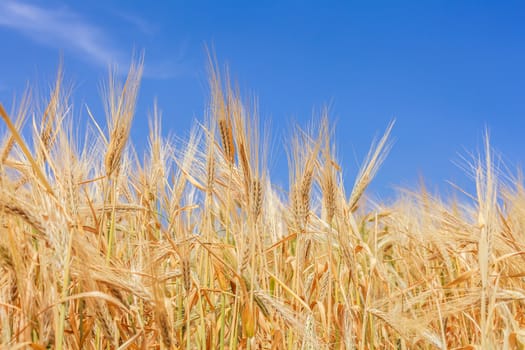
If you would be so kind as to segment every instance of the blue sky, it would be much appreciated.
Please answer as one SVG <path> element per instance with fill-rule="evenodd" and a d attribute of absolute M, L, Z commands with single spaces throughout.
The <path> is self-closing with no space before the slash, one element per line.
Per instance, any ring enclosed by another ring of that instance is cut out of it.
<path fill-rule="evenodd" d="M 0 72 L 0 101 L 10 109 L 13 96 L 19 96 L 28 82 L 44 93 L 53 81 L 60 57 L 63 57 L 66 81 L 72 82 L 76 114 L 86 122 L 85 103 L 98 114 L 98 119 L 103 120 L 100 88 L 112 63 L 126 68 L 133 51 L 145 50 L 146 68 L 132 134 L 139 145 L 145 145 L 148 114 L 156 97 L 162 111 L 165 132 L 185 137 L 195 119 L 202 120 L 208 94 L 206 45 L 213 47 L 220 63 L 229 65 L 231 74 L 247 97 L 257 95 L 261 119 L 270 126 L 272 136 L 270 168 L 279 183 L 286 183 L 286 157 L 281 143 L 285 142 L 294 121 L 304 126 L 325 106 L 329 106 L 331 119 L 335 121 L 338 152 L 349 186 L 374 136 L 378 136 L 392 119 L 397 119 L 393 134 L 395 143 L 371 190 L 387 198 L 395 186 L 415 186 L 423 175 L 430 187 L 450 191 L 447 180 L 466 186 L 470 180 L 456 164 L 465 156 L 482 148 L 483 130 L 488 127 L 494 147 L 502 156 L 506 166 L 513 170 L 522 163 L 525 147 L 525 3 L 506 1 L 348 1 L 341 2 L 207 1 L 26 1 L 0 0 L 0 38 L 2 45 Z"/>

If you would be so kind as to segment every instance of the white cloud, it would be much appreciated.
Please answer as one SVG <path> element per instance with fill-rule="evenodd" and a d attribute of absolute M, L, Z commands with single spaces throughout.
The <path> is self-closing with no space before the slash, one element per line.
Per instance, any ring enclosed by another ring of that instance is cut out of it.
<path fill-rule="evenodd" d="M 110 65 L 116 65 L 120 72 L 125 72 L 129 64 L 131 53 L 119 48 L 111 38 L 111 34 L 70 9 L 65 7 L 51 9 L 38 6 L 25 2 L 9 0 L 0 0 L 0 26 L 14 30 L 36 42 L 46 46 L 70 52 L 87 62 L 106 68 Z M 166 62 L 151 62 L 145 66 L 144 77 L 158 79 L 165 79 L 172 78 L 180 73 L 180 64 L 170 64 Z M 142 31 L 154 31 L 153 26 L 138 17 L 127 14 L 119 17 L 124 16 L 126 21 L 131 22 Z"/>
<path fill-rule="evenodd" d="M 140 17 L 127 12 L 118 11 L 120 12 L 115 11 L 114 14 L 122 19 L 127 22 L 131 24 L 143 33 L 150 36 L 154 34 L 159 30 L 158 26 Z"/>
<path fill-rule="evenodd" d="M 49 9 L 17 1 L 0 1 L 0 26 L 10 28 L 19 32 L 35 41 L 44 45 L 71 51 L 85 59 L 99 65 L 106 66 L 111 63 L 118 64 L 124 60 L 121 52 L 115 49 L 107 39 L 106 33 L 100 28 L 89 23 L 77 14 L 65 8 Z"/>

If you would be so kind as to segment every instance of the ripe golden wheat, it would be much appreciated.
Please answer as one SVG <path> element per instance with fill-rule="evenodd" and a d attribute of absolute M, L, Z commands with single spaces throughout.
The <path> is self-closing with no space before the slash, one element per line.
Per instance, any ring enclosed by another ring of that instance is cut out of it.
<path fill-rule="evenodd" d="M 470 201 L 444 201 L 426 192 L 401 192 L 395 203 L 388 206 L 368 203 L 363 195 L 390 147 L 389 136 L 392 124 L 370 151 L 350 191 L 344 190 L 327 117 L 323 117 L 316 132 L 296 130 L 289 148 L 289 195 L 274 186 L 268 173 L 264 136 L 259 132 L 257 115 L 246 107 L 238 93 L 212 68 L 210 101 L 205 120 L 184 143 L 163 139 L 156 107 L 153 114 L 147 150 L 140 157 L 128 140 L 142 73 L 142 61 L 133 64 L 122 87 L 111 78 L 106 95 L 106 128 L 93 124 L 83 145 L 76 140 L 68 91 L 64 91 L 61 73 L 42 114 L 27 93 L 14 113 L 8 114 L 0 104 L 0 113 L 5 125 L 0 151 L 0 343 L 2 348 L 111 349 L 447 349 L 492 348 L 515 349 L 525 347 L 525 191 L 519 178 L 506 185 L 499 182 L 487 140 L 484 160 L 472 164 L 477 190 Z"/>

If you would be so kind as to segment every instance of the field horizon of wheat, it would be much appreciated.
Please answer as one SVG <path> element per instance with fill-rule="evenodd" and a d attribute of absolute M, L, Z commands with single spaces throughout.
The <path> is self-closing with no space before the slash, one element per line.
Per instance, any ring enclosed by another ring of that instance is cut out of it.
<path fill-rule="evenodd" d="M 260 131 L 257 117 L 214 64 L 210 64 L 210 99 L 204 118 L 185 141 L 162 137 L 157 107 L 151 119 L 148 148 L 140 155 L 128 140 L 143 68 L 142 60 L 135 61 L 122 85 L 112 74 L 104 94 L 107 126 L 99 126 L 92 113 L 83 143 L 78 139 L 69 92 L 63 85 L 61 69 L 49 98 L 42 107 L 28 92 L 10 114 L 0 105 L 3 126 L 0 143 L 0 347 L 14 349 L 492 349 L 523 349 L 525 345 L 525 191 L 521 177 L 504 174 L 497 170 L 487 136 L 485 151 L 470 164 L 476 187 L 470 201 L 444 200 L 425 191 L 404 191 L 389 205 L 368 202 L 364 194 L 390 148 L 389 136 L 392 124 L 371 148 L 350 190 L 345 190 L 327 115 L 311 130 L 295 129 L 289 145 L 289 188 L 286 192 L 274 186 L 268 173 L 265 134 Z"/>

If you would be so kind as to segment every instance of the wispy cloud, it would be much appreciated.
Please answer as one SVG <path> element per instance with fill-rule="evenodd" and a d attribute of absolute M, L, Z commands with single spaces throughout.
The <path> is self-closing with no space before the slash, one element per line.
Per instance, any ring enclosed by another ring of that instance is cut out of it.
<path fill-rule="evenodd" d="M 26 3 L 9 1 L 0 1 L 0 25 L 17 31 L 37 42 L 44 45 L 71 51 L 96 64 L 106 66 L 111 63 L 119 63 L 123 61 L 123 55 L 108 42 L 106 33 L 100 28 L 90 23 L 74 12 L 66 8 L 49 9 Z"/>
<path fill-rule="evenodd" d="M 51 47 L 69 52 L 88 63 L 106 68 L 110 65 L 116 65 L 122 73 L 129 65 L 132 50 L 122 43 L 122 39 L 115 40 L 107 29 L 95 24 L 87 18 L 69 8 L 64 6 L 53 8 L 38 6 L 32 3 L 10 0 L 0 0 L 0 27 L 8 28 L 17 32 L 46 47 Z M 146 78 L 161 79 L 169 79 L 180 75 L 183 70 L 180 59 L 172 60 L 165 57 L 159 60 L 147 59 L 144 75 Z M 137 28 L 143 33 L 150 34 L 157 29 L 154 25 L 138 16 L 128 13 L 115 15 Z M 140 50 L 136 44 L 131 45 Z"/>
<path fill-rule="evenodd" d="M 119 17 L 123 20 L 131 24 L 143 33 L 147 35 L 151 35 L 155 34 L 158 30 L 158 25 L 155 24 L 143 18 L 133 14 L 127 12 L 119 11 L 114 11 L 114 14 Z"/>

